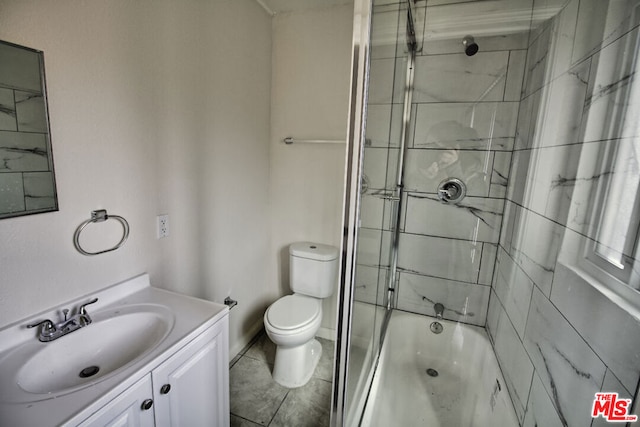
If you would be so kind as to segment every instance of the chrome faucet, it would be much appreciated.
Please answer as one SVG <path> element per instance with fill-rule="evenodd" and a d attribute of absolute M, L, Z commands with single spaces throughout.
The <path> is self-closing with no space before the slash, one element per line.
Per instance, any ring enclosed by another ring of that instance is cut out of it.
<path fill-rule="evenodd" d="M 86 306 L 94 303 L 98 301 L 98 297 L 79 306 L 76 314 L 67 319 L 69 311 L 68 309 L 63 309 L 64 319 L 57 324 L 48 319 L 37 322 L 26 326 L 28 328 L 32 328 L 40 326 L 40 330 L 38 338 L 41 342 L 49 342 L 90 324 L 92 320 L 86 310 Z"/>
<path fill-rule="evenodd" d="M 438 320 L 442 320 L 443 319 L 444 305 L 440 303 L 436 303 L 434 306 L 435 313 Z"/>

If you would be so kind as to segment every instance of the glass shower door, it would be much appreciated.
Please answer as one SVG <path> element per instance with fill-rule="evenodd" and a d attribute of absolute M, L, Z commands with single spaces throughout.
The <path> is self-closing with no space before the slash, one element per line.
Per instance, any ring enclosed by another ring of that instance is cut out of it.
<path fill-rule="evenodd" d="M 346 425 L 357 425 L 360 419 L 379 353 L 383 332 L 383 324 L 388 307 L 388 286 L 393 232 L 397 225 L 399 200 L 397 185 L 397 166 L 401 154 L 400 143 L 403 125 L 403 107 L 407 57 L 401 53 L 407 51 L 405 37 L 407 6 L 403 3 L 388 4 L 383 0 L 375 0 L 373 4 L 368 93 L 365 112 L 366 124 L 360 192 L 360 209 L 355 267 L 354 300 L 352 316 L 345 414 Z"/>

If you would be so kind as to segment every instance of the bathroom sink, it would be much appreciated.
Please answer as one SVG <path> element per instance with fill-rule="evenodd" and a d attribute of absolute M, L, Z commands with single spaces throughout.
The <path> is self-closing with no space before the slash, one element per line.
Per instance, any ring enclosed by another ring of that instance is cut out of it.
<path fill-rule="evenodd" d="M 139 360 L 150 352 L 166 338 L 174 324 L 174 315 L 168 308 L 157 304 L 133 304 L 96 312 L 91 314 L 93 322 L 86 326 L 51 342 L 43 343 L 34 338 L 12 350 L 0 360 L 0 395 L 4 401 L 36 401 L 60 396 L 97 383 Z"/>

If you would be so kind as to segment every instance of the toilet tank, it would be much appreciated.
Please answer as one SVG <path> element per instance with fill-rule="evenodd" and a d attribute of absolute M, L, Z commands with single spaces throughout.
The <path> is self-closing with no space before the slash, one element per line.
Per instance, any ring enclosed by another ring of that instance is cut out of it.
<path fill-rule="evenodd" d="M 338 249 L 333 246 L 309 242 L 298 242 L 290 245 L 289 250 L 290 272 L 290 287 L 296 293 L 310 296 L 318 298 L 327 298 L 333 293 L 334 287 L 337 280 Z"/>

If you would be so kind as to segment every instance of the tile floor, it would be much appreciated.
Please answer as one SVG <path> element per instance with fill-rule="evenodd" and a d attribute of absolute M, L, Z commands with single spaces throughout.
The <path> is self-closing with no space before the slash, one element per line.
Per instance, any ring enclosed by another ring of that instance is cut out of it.
<path fill-rule="evenodd" d="M 275 346 L 263 332 L 230 363 L 230 393 L 231 427 L 250 427 L 261 426 L 278 427 L 282 426 L 301 427 L 324 427 L 329 425 L 331 400 L 334 342 L 317 337 L 323 348 L 322 356 L 312 378 L 304 387 L 289 389 L 279 385 L 272 379 L 271 375 L 275 354 Z"/>

